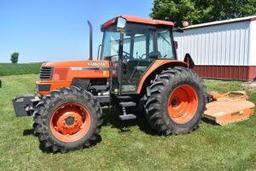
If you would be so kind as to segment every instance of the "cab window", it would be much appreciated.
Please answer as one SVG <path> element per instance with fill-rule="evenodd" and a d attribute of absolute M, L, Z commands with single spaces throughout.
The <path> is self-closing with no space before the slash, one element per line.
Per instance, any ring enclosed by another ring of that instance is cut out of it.
<path fill-rule="evenodd" d="M 105 57 L 112 57 L 113 62 L 118 60 L 119 42 L 120 38 L 120 34 L 119 32 L 111 31 L 106 31 L 104 34 L 103 42 L 102 55 L 103 59 Z"/>
<path fill-rule="evenodd" d="M 159 58 L 164 58 L 173 59 L 175 58 L 173 50 L 172 39 L 171 40 L 170 30 L 168 29 L 164 30 L 162 30 L 158 32 L 157 37 L 157 43 L 158 41 L 157 45 L 158 45 Z"/>

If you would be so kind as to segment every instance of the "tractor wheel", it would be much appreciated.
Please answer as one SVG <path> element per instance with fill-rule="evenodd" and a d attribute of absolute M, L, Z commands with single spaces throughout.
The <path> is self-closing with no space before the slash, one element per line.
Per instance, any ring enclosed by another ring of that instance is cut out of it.
<path fill-rule="evenodd" d="M 166 135 L 173 134 L 189 133 L 197 128 L 205 109 L 206 101 L 206 96 L 203 85 L 202 81 L 198 75 L 194 73 L 191 69 L 180 67 L 175 67 L 163 71 L 152 80 L 151 85 L 147 87 L 146 95 L 144 97 L 144 107 L 147 119 L 152 128 L 160 134 Z"/>
<path fill-rule="evenodd" d="M 86 91 L 82 91 L 75 87 L 69 88 L 63 88 L 59 90 L 53 92 L 49 95 L 43 97 L 41 101 L 37 104 L 36 109 L 33 115 L 34 123 L 34 132 L 38 137 L 41 144 L 44 147 L 54 152 L 58 151 L 63 152 L 89 146 L 93 144 L 97 138 L 100 131 L 101 126 L 103 123 L 102 116 L 102 112 L 99 104 L 92 94 Z"/>

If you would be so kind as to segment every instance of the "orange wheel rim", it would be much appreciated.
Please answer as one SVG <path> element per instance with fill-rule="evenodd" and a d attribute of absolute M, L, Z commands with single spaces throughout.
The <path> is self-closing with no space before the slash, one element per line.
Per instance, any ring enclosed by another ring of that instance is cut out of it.
<path fill-rule="evenodd" d="M 91 118 L 90 114 L 87 109 L 87 108 L 80 104 L 76 103 L 66 103 L 57 108 L 50 119 L 50 127 L 51 131 L 54 136 L 54 137 L 63 142 L 73 142 L 78 140 L 84 137 L 87 133 L 88 132 L 91 125 Z"/>
<path fill-rule="evenodd" d="M 185 84 L 183 85 L 181 85 L 174 89 L 169 96 L 167 105 L 169 117 L 175 122 L 179 124 L 184 124 L 188 122 L 195 116 L 198 106 L 198 96 L 194 88 L 189 85 Z"/>

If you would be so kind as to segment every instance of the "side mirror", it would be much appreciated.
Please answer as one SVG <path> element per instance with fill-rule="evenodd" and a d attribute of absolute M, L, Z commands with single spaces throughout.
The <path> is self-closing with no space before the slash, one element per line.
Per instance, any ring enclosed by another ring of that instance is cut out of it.
<path fill-rule="evenodd" d="M 126 21 L 127 23 L 126 19 L 122 18 L 123 17 L 118 17 L 117 22 L 117 29 L 120 30 L 124 30 L 124 29 L 126 25 Z"/>

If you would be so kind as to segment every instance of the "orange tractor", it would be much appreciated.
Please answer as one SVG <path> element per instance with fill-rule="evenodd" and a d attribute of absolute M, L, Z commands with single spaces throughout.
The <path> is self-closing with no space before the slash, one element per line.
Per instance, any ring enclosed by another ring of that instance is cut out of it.
<path fill-rule="evenodd" d="M 204 113 L 207 97 L 201 78 L 189 68 L 193 66 L 193 60 L 187 55 L 184 61 L 178 61 L 173 36 L 173 30 L 179 30 L 175 27 L 173 22 L 140 18 L 128 16 L 119 16 L 108 21 L 102 25 L 102 30 L 104 34 L 99 56 L 97 60 L 92 60 L 92 28 L 90 39 L 90 55 L 89 60 L 53 62 L 44 63 L 41 68 L 40 75 L 40 79 L 36 82 L 38 91 L 36 95 L 19 97 L 12 99 L 17 116 L 33 116 L 33 126 L 35 134 L 37 135 L 41 144 L 54 152 L 59 151 L 63 152 L 83 147 L 87 147 L 95 143 L 97 137 L 103 124 L 102 111 L 101 106 L 114 105 L 121 109 L 120 119 L 125 120 L 136 119 L 135 111 L 138 109 L 143 110 L 148 121 L 153 130 L 162 135 L 166 135 L 188 133 L 196 129 Z"/>

